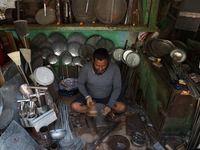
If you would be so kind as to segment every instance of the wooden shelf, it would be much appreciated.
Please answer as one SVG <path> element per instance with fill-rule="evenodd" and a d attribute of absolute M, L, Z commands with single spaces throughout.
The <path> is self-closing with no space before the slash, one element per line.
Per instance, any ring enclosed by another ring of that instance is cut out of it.
<path fill-rule="evenodd" d="M 55 24 L 50 25 L 46 25 L 32 24 L 28 24 L 29 30 L 32 31 L 32 30 L 37 31 L 49 31 L 47 30 L 54 31 L 65 31 L 69 30 L 90 31 L 140 31 L 153 32 L 157 30 L 157 27 L 155 26 L 148 27 L 146 26 L 138 26 L 120 25 L 107 25 L 98 23 L 90 24 L 85 24 L 81 25 L 78 23 L 72 23 L 74 24 L 69 24 L 53 25 Z M 14 31 L 14 25 L 2 25 L 1 27 L 0 25 L 0 30 L 10 31 Z"/>

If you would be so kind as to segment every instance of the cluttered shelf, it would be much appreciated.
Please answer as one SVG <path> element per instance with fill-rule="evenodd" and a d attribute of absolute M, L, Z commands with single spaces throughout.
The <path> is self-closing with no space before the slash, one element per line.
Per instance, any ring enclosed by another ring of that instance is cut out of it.
<path fill-rule="evenodd" d="M 58 25 L 54 24 L 48 25 L 32 24 L 28 24 L 29 30 L 34 31 L 41 31 L 39 30 L 46 31 L 51 30 L 57 31 L 78 30 L 82 31 L 80 30 L 92 31 L 90 30 L 97 31 L 134 31 L 138 32 L 140 31 L 153 32 L 157 30 L 157 27 L 155 26 L 149 26 L 151 27 L 143 26 L 138 26 L 120 25 L 109 25 L 98 23 L 87 24 L 87 23 L 75 23 L 71 24 L 62 24 Z M 6 24 L 1 26 L 0 25 L 0 30 L 9 31 L 14 31 L 15 29 L 13 24 L 8 25 Z"/>

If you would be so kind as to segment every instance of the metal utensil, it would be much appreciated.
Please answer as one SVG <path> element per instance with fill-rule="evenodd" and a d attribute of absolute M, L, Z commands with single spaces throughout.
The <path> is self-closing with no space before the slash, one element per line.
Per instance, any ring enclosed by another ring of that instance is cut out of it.
<path fill-rule="evenodd" d="M 55 33 L 50 34 L 48 38 L 47 37 L 47 41 L 51 43 L 59 42 L 63 41 L 61 42 L 67 42 L 67 40 L 65 36 L 58 32 L 53 32 Z"/>
<path fill-rule="evenodd" d="M 33 73 L 31 65 L 31 49 L 20 48 L 20 50 L 22 54 L 29 66 L 31 74 Z"/>
<path fill-rule="evenodd" d="M 53 65 L 51 64 L 56 64 L 57 63 L 59 59 L 57 55 L 53 54 L 51 54 L 47 56 L 47 60 L 49 63 L 49 64 Z"/>
<path fill-rule="evenodd" d="M 28 85 L 29 85 L 29 83 L 23 70 L 21 66 L 21 61 L 20 52 L 18 51 L 10 53 L 7 54 L 12 60 L 16 65 L 20 73 Z"/>
<path fill-rule="evenodd" d="M 93 53 L 95 49 L 94 47 L 88 44 L 85 44 L 81 46 L 79 50 L 79 56 L 82 57 L 87 57 L 89 55 L 93 55 Z"/>
<path fill-rule="evenodd" d="M 62 123 L 64 121 L 61 119 L 61 114 L 62 116 L 61 111 L 61 107 L 59 103 L 58 108 L 59 111 L 57 120 L 55 122 L 54 130 L 50 130 L 50 134 L 52 138 L 52 139 L 57 140 L 61 139 L 65 136 L 66 132 L 65 128 L 64 130 L 62 125 L 61 123 L 61 126 L 59 129 L 59 125 L 60 121 Z"/>
<path fill-rule="evenodd" d="M 31 41 L 31 48 L 39 48 L 39 45 L 42 43 L 47 41 L 47 37 L 44 33 L 40 33 L 36 35 L 36 37 L 35 35 Z"/>
<path fill-rule="evenodd" d="M 41 49 L 42 58 L 45 59 L 47 59 L 47 56 L 51 54 L 54 54 L 54 52 L 51 48 L 45 47 Z"/>
<path fill-rule="evenodd" d="M 72 11 L 74 15 L 77 22 L 80 22 L 91 23 L 91 22 L 96 20 L 96 16 L 94 6 L 95 8 L 96 0 L 73 0 L 72 3 Z"/>
<path fill-rule="evenodd" d="M 72 57 L 70 53 L 66 54 L 68 53 L 65 54 L 61 56 L 61 60 L 62 64 L 64 64 L 66 66 L 67 78 L 69 77 L 69 73 L 68 66 L 72 61 Z"/>
<path fill-rule="evenodd" d="M 79 43 L 75 42 L 70 42 L 72 43 L 68 43 L 68 47 L 67 48 L 68 52 L 70 52 L 73 57 L 78 56 L 79 56 L 79 50 L 81 46 Z"/>
<path fill-rule="evenodd" d="M 71 34 L 68 38 L 68 43 L 75 42 L 79 43 L 80 45 L 84 45 L 87 39 L 83 34 L 79 33 L 75 33 Z"/>
<path fill-rule="evenodd" d="M 102 39 L 103 38 L 99 35 L 92 35 L 94 36 L 90 36 L 87 40 L 85 44 L 87 44 L 93 46 L 95 49 L 96 47 L 96 45 L 98 41 Z"/>
<path fill-rule="evenodd" d="M 52 50 L 53 50 L 55 55 L 60 56 L 61 54 L 62 53 L 67 50 L 67 43 L 66 42 L 58 41 L 59 42 L 54 42 L 51 46 Z"/>
<path fill-rule="evenodd" d="M 109 0 L 111 1 L 103 0 L 97 0 L 96 6 L 95 9 L 96 16 L 98 20 L 105 24 L 118 24 L 124 17 L 126 13 L 127 8 L 127 4 L 126 0 Z"/>
<path fill-rule="evenodd" d="M 103 48 L 107 49 L 107 50 L 109 53 L 110 54 L 113 52 L 114 48 L 114 42 L 112 40 L 105 38 L 103 38 L 97 42 L 96 47 L 99 48 Z"/>
<path fill-rule="evenodd" d="M 117 61 L 122 61 L 122 56 L 124 51 L 125 50 L 119 47 L 115 48 L 115 49 L 112 54 L 114 59 Z"/>

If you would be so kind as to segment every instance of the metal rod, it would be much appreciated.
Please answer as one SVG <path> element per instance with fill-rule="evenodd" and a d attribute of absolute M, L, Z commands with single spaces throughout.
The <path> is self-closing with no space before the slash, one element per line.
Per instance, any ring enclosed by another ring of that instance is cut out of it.
<path fill-rule="evenodd" d="M 49 88 L 47 87 L 34 86 L 27 86 L 27 88 L 34 89 L 47 90 Z"/>
<path fill-rule="evenodd" d="M 20 65 L 17 65 L 17 67 L 24 79 L 29 86 L 29 83 Z"/>
<path fill-rule="evenodd" d="M 88 11 L 89 5 L 89 1 L 91 0 L 87 0 L 85 12 L 86 14 Z"/>

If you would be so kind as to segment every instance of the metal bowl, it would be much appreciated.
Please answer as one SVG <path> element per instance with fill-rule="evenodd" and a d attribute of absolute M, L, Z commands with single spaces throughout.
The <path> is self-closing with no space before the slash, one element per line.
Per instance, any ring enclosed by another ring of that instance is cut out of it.
<path fill-rule="evenodd" d="M 57 129 L 55 130 L 51 130 L 49 131 L 52 138 L 52 139 L 57 140 L 61 139 L 65 136 L 66 132 L 66 130 L 64 129 Z"/>
<path fill-rule="evenodd" d="M 187 56 L 186 52 L 184 50 L 177 48 L 175 48 L 175 49 L 171 51 L 170 55 L 174 60 L 178 62 L 182 62 L 186 60 Z"/>

